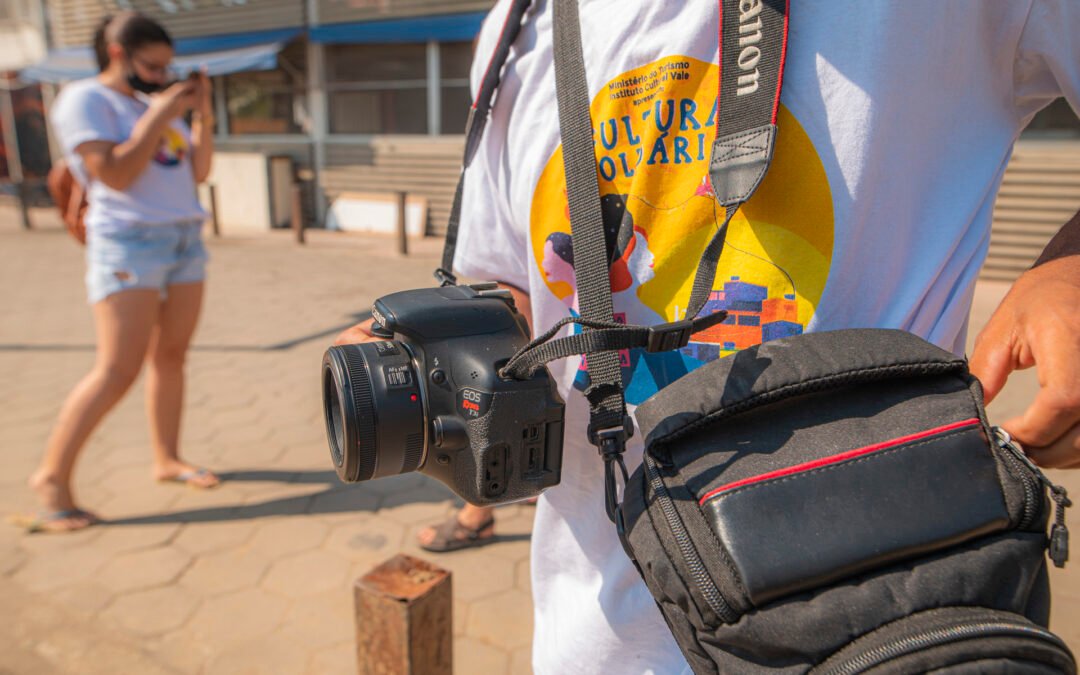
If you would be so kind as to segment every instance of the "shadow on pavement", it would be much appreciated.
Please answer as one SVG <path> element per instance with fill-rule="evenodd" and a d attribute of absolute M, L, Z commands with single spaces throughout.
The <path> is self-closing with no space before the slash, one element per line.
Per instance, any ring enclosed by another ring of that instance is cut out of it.
<path fill-rule="evenodd" d="M 356 486 L 342 484 L 333 470 L 295 471 L 268 469 L 254 469 L 218 473 L 225 483 L 244 482 L 278 482 L 291 485 L 323 484 L 328 488 L 318 493 L 273 499 L 246 505 L 209 507 L 105 520 L 99 524 L 103 527 L 180 523 L 185 524 L 264 518 L 277 516 L 377 512 L 380 500 L 371 500 L 370 495 Z M 414 487 L 416 498 L 409 503 L 436 503 L 456 498 L 449 490 L 433 480 L 428 480 L 425 484 Z M 495 540 L 499 542 L 525 541 L 531 539 L 529 534 L 497 534 Z"/>

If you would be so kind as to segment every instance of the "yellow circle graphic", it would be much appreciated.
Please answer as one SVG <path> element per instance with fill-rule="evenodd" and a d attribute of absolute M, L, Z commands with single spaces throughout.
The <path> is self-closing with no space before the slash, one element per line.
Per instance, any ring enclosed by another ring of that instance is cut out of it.
<path fill-rule="evenodd" d="M 701 253 L 722 221 L 723 211 L 711 193 L 707 172 L 715 130 L 718 66 L 684 56 L 671 56 L 619 75 L 604 86 L 591 105 L 606 237 L 611 255 L 611 281 L 616 320 L 645 325 L 683 319 Z M 699 335 L 680 353 L 661 355 L 627 353 L 622 355 L 629 402 L 639 402 L 700 363 L 770 339 L 801 333 L 814 314 L 828 276 L 832 256 L 834 224 L 831 194 L 825 170 L 806 132 L 786 108 L 781 107 L 777 122 L 779 128 L 773 163 L 760 188 L 731 221 L 710 299 L 702 314 L 721 308 L 730 312 L 727 321 Z M 550 292 L 574 315 L 578 311 L 573 272 L 573 255 L 561 145 L 549 160 L 536 186 L 530 212 L 530 238 L 535 258 Z M 588 382 L 583 370 L 578 385 Z"/>

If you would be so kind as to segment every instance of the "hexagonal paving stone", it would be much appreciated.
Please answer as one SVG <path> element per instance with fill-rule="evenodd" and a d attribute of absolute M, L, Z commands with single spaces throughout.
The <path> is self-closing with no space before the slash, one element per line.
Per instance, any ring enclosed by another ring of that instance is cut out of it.
<path fill-rule="evenodd" d="M 161 547 L 118 555 L 106 565 L 96 577 L 96 581 L 105 587 L 118 592 L 124 592 L 164 585 L 176 579 L 191 561 L 191 555 L 171 547 Z"/>
<path fill-rule="evenodd" d="M 173 539 L 182 527 L 179 523 L 155 523 L 153 524 L 104 526 L 101 536 L 97 538 L 94 545 L 96 549 L 109 553 L 116 554 L 161 546 Z"/>
<path fill-rule="evenodd" d="M 511 590 L 475 601 L 471 605 L 466 628 L 466 635 L 484 640 L 490 643 L 504 645 L 508 648 L 516 648 L 531 644 L 533 625 L 532 605 L 530 596 L 518 590 Z"/>
<path fill-rule="evenodd" d="M 304 672 L 310 656 L 310 650 L 303 646 L 275 635 L 251 640 L 227 647 L 210 662 L 206 672 L 213 673 L 227 673 L 231 675 L 293 675 Z"/>
<path fill-rule="evenodd" d="M 306 675 L 314 675 L 347 674 L 356 672 L 357 666 L 356 646 L 351 642 L 346 642 L 330 647 L 316 650 L 311 659 Z"/>
<path fill-rule="evenodd" d="M 328 592 L 298 599 L 289 610 L 279 631 L 290 639 L 317 649 L 325 648 L 354 638 L 355 631 L 352 587 L 348 585 Z"/>
<path fill-rule="evenodd" d="M 172 545 L 193 554 L 200 554 L 230 548 L 239 548 L 248 541 L 253 533 L 252 524 L 246 520 L 223 520 L 188 524 L 184 525 L 179 533 L 173 541 Z"/>
<path fill-rule="evenodd" d="M 506 673 L 509 659 L 507 652 L 469 637 L 454 639 L 453 650 L 453 669 L 454 673 L 487 674 Z"/>
<path fill-rule="evenodd" d="M 268 592 L 257 589 L 245 589 L 238 592 L 206 599 L 188 624 L 195 638 L 209 642 L 221 649 L 271 633 L 279 626 L 290 604 L 287 600 Z"/>
<path fill-rule="evenodd" d="M 109 556 L 90 547 L 79 547 L 68 550 L 37 554 L 21 566 L 13 577 L 15 581 L 27 590 L 35 592 L 49 592 L 62 587 L 74 585 L 95 578 L 100 569 L 110 560 Z"/>
<path fill-rule="evenodd" d="M 393 556 L 401 547 L 406 528 L 398 523 L 381 518 L 377 515 L 364 514 L 357 516 L 350 521 L 334 526 L 324 545 L 325 549 L 335 553 L 355 563 L 370 563 L 375 564 Z"/>
<path fill-rule="evenodd" d="M 343 593 L 348 593 L 346 576 L 350 565 L 342 558 L 322 550 L 314 550 L 305 552 L 279 560 L 274 563 L 262 583 L 263 588 L 294 598 L 315 595 L 336 589 Z"/>
<path fill-rule="evenodd" d="M 179 580 L 179 584 L 203 595 L 218 595 L 246 588 L 253 588 L 259 584 L 270 565 L 272 559 L 260 551 L 253 551 L 244 546 L 213 553 L 199 555 Z"/>
<path fill-rule="evenodd" d="M 60 589 L 49 594 L 50 598 L 67 608 L 82 612 L 91 615 L 95 615 L 113 602 L 117 594 L 113 591 L 91 581 L 87 581 Z"/>
<path fill-rule="evenodd" d="M 320 545 L 327 535 L 328 529 L 323 523 L 309 519 L 289 517 L 258 523 L 258 529 L 250 543 L 250 547 L 272 558 L 276 558 L 289 554 L 314 548 Z"/>
<path fill-rule="evenodd" d="M 315 494 L 307 509 L 307 513 L 315 516 L 324 522 L 335 523 L 347 523 L 358 517 L 375 512 L 381 504 L 383 497 L 366 489 L 367 483 L 357 486 L 334 486 L 330 489 L 319 492 Z"/>
<path fill-rule="evenodd" d="M 429 484 L 419 488 L 393 494 L 386 497 L 381 504 L 379 513 L 405 524 L 426 524 L 439 521 L 444 517 L 454 498 L 450 490 L 439 484 Z"/>
<path fill-rule="evenodd" d="M 101 615 L 122 626 L 127 630 L 143 635 L 151 635 L 163 633 L 179 627 L 190 617 L 200 600 L 192 592 L 173 586 L 142 591 L 125 595 L 119 598 Z"/>

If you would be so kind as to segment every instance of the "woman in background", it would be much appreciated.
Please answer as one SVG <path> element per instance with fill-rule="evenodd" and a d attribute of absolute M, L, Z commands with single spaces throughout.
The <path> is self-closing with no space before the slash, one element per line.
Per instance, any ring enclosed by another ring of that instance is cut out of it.
<path fill-rule="evenodd" d="M 72 488 L 74 465 L 91 432 L 131 386 L 145 361 L 147 365 L 146 400 L 156 479 L 207 489 L 220 484 L 217 477 L 180 459 L 178 445 L 184 385 L 184 363 L 201 308 L 207 255 L 200 236 L 205 214 L 197 199 L 196 185 L 206 179 L 211 167 L 213 118 L 209 79 L 203 73 L 170 85 L 170 65 L 174 54 L 171 37 L 157 22 L 131 11 L 104 22 L 95 36 L 95 48 L 102 70 L 99 76 L 70 84 L 59 94 L 51 118 L 66 157 L 86 185 L 89 204 L 85 219 L 87 231 L 87 289 L 97 333 L 96 363 L 65 400 L 40 465 L 29 481 L 44 509 L 27 527 L 32 531 L 64 532 L 87 528 L 99 519 L 77 505 Z M 191 129 L 182 118 L 191 111 Z"/>

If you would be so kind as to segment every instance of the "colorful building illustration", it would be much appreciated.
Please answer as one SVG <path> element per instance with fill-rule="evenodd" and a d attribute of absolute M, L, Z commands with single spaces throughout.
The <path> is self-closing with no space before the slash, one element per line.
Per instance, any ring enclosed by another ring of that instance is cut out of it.
<path fill-rule="evenodd" d="M 724 322 L 695 335 L 695 340 L 682 350 L 686 355 L 699 360 L 708 361 L 769 340 L 801 334 L 804 327 L 798 320 L 798 308 L 795 296 L 792 292 L 779 297 L 768 297 L 768 287 L 743 281 L 737 276 L 733 276 L 724 285 L 723 290 L 713 290 L 700 315 L 726 309 L 728 316 Z"/>

